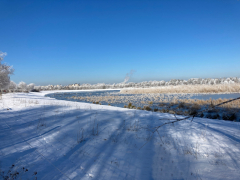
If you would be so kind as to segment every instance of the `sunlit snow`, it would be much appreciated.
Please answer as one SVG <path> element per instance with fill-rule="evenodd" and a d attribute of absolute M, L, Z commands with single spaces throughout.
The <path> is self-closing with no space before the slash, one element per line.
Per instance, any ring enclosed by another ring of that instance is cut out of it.
<path fill-rule="evenodd" d="M 50 93 L 47 91 L 38 93 L 14 93 L 4 94 L 0 104 L 0 178 L 13 176 L 14 172 L 18 172 L 17 179 L 70 179 L 139 179 L 179 179 L 240 179 L 240 122 L 194 118 L 193 122 L 188 120 L 161 127 L 157 133 L 152 134 L 156 127 L 168 121 L 159 119 L 175 118 L 170 114 L 158 113 L 100 105 L 52 99 L 43 95 Z"/>

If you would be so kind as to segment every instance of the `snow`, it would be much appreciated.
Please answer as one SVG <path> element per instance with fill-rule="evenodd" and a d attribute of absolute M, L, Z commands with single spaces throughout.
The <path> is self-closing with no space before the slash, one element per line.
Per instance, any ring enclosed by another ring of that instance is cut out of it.
<path fill-rule="evenodd" d="M 173 118 L 173 115 L 165 113 L 158 113 L 85 103 L 56 100 L 43 95 L 59 91 L 45 91 L 38 93 L 28 93 L 4 94 L 0 104 L 0 179 L 7 175 L 12 176 L 7 171 L 18 172 L 17 179 L 82 179 L 151 179 L 173 179 L 177 180 L 188 179 L 240 179 L 240 123 L 236 122 L 199 118 L 194 118 L 193 122 L 188 120 L 169 125 L 162 126 L 157 133 L 152 134 L 156 127 L 168 121 L 159 119 Z"/>

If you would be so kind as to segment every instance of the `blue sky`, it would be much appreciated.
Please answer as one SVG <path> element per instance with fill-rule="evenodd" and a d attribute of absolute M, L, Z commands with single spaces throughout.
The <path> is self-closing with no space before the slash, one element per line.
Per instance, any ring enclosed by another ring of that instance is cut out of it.
<path fill-rule="evenodd" d="M 126 74 L 132 70 L 136 70 L 130 81 L 135 82 L 154 80 L 185 79 L 196 77 L 203 78 L 240 77 L 240 0 L 156 0 L 138 1 L 128 0 L 100 0 L 95 1 L 89 0 L 83 1 L 66 0 L 50 1 L 46 0 L 36 1 L 0 0 L 0 36 L 0 50 L 9 54 L 5 57 L 5 61 L 16 69 L 11 79 L 17 83 L 22 81 L 39 85 L 55 84 L 88 83 L 118 83 L 123 81 Z"/>

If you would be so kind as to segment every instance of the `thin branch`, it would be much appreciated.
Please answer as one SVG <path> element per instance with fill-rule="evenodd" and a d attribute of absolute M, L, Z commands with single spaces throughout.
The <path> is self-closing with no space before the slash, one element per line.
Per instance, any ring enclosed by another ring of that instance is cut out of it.
<path fill-rule="evenodd" d="M 159 132 L 158 131 L 159 128 L 165 125 L 170 124 L 174 124 L 174 123 L 189 119 L 190 118 L 192 118 L 191 123 L 196 116 L 197 115 L 204 112 L 209 110 L 214 109 L 214 108 L 227 103 L 240 99 L 240 97 L 237 98 L 233 99 L 232 99 L 218 104 L 214 106 L 201 111 L 189 116 L 188 116 L 184 118 L 178 119 L 176 115 L 174 114 L 175 119 L 158 119 L 161 120 L 172 120 L 174 121 L 164 123 L 159 126 L 156 127 L 155 131 L 153 131 L 151 137 L 150 136 L 149 141 L 153 136 L 156 131 L 159 135 L 160 136 Z M 141 146 L 139 150 L 143 147 L 148 143 L 148 141 L 142 146 Z"/>

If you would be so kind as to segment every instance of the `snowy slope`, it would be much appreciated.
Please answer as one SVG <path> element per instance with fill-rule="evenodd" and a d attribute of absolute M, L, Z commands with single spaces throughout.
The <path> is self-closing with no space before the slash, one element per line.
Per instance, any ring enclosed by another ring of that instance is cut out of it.
<path fill-rule="evenodd" d="M 160 120 L 174 117 L 169 114 L 158 113 L 91 104 L 58 100 L 44 97 L 47 92 L 29 93 L 5 94 L 0 102 L 0 179 L 7 176 L 19 179 L 95 179 L 179 179 L 240 179 L 240 124 L 236 122 L 196 118 L 192 122 L 188 120 L 161 127 L 157 133 L 151 134 L 155 127 L 170 120 Z"/>

